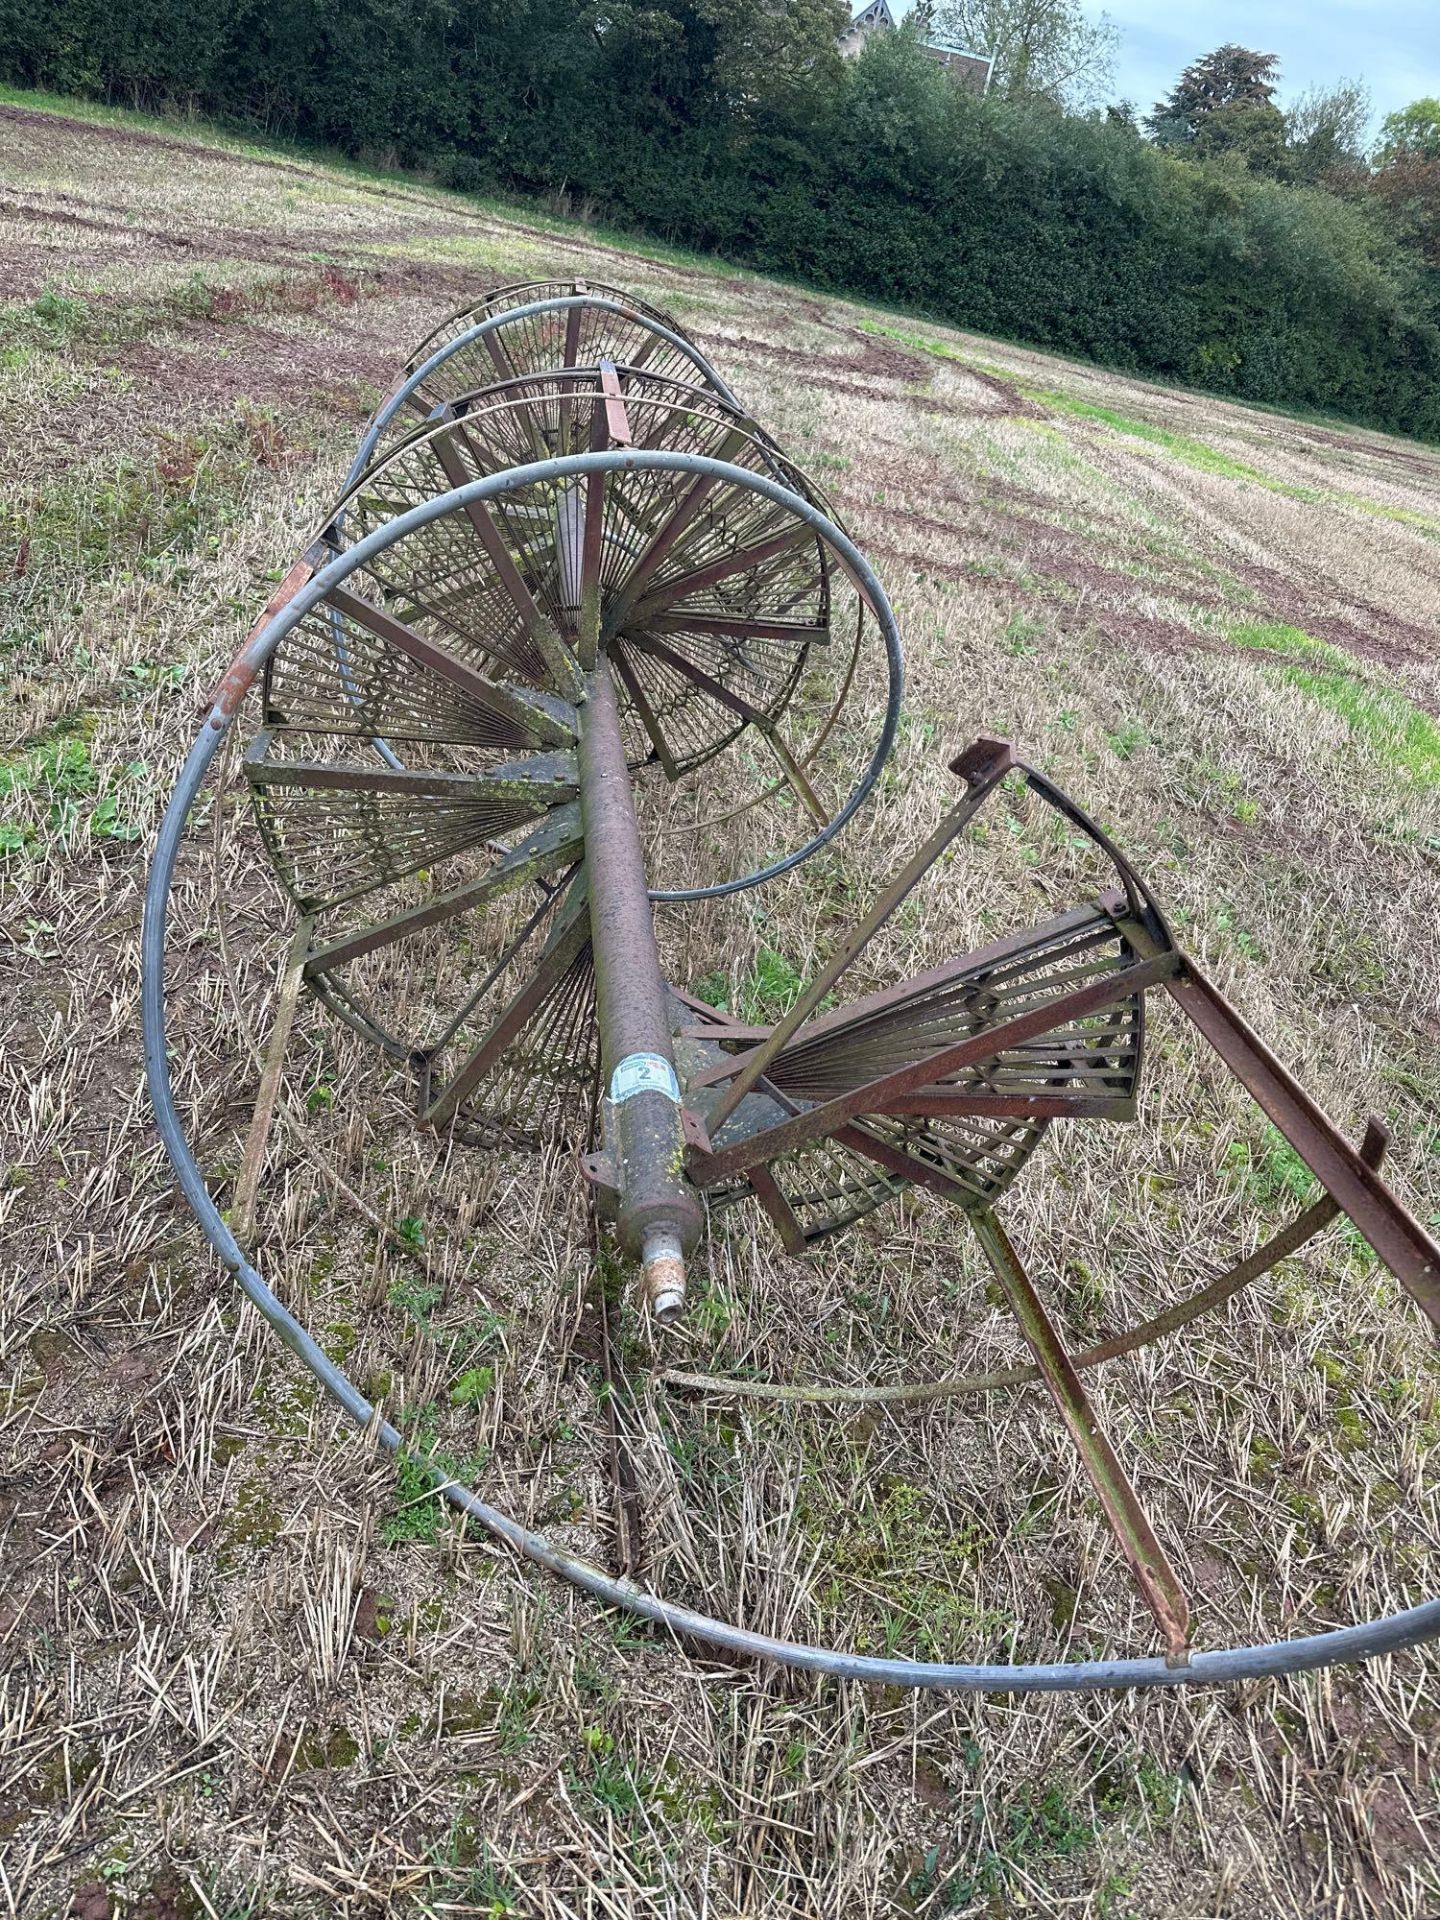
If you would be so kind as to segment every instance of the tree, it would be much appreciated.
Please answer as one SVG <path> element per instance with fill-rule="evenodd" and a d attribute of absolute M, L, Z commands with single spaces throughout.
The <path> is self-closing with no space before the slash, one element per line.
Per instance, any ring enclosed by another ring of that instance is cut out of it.
<path fill-rule="evenodd" d="M 1260 53 L 1228 43 L 1187 66 L 1166 100 L 1158 102 L 1146 125 L 1160 144 L 1184 147 L 1195 141 L 1207 117 L 1227 108 L 1272 108 L 1279 63 L 1277 55 Z"/>
<path fill-rule="evenodd" d="M 1378 165 L 1384 167 L 1399 161 L 1440 160 L 1440 98 L 1431 96 L 1419 99 L 1399 111 L 1387 115 L 1382 124 L 1380 141 L 1375 156 Z"/>
<path fill-rule="evenodd" d="M 1091 20 L 1077 0 L 938 0 L 934 16 L 937 32 L 970 51 L 995 58 L 990 91 L 1011 100 L 1047 99 L 1058 105 L 1079 109 L 1095 103 L 1111 84 L 1119 33 L 1107 14 Z"/>
<path fill-rule="evenodd" d="M 1319 182 L 1331 176 L 1359 173 L 1365 166 L 1366 135 L 1371 111 L 1370 95 L 1363 80 L 1342 79 L 1330 88 L 1311 88 L 1299 96 L 1286 116 L 1286 140 L 1292 177 L 1308 183 Z"/>
<path fill-rule="evenodd" d="M 1432 96 L 1419 99 L 1404 108 L 1385 117 L 1374 157 L 1376 169 L 1367 184 L 1391 231 L 1422 257 L 1430 268 L 1440 273 L 1440 98 Z"/>
<path fill-rule="evenodd" d="M 1243 166 L 1249 171 L 1283 179 L 1289 172 L 1286 138 L 1286 118 L 1273 104 L 1236 100 L 1222 104 L 1201 117 L 1186 152 L 1198 160 L 1215 160 Z"/>

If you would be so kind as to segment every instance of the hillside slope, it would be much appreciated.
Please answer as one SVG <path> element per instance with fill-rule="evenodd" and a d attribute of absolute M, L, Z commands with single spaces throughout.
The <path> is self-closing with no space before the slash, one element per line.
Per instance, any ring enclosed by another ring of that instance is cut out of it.
<path fill-rule="evenodd" d="M 1354 1136 L 1372 1111 L 1392 1126 L 1394 1182 L 1425 1217 L 1440 1205 L 1440 452 L 1378 435 L 1231 407 L 441 193 L 143 122 L 0 104 L 0 664 L 0 1089 L 9 1173 L 0 1185 L 4 1357 L 0 1912 L 108 1914 L 717 1914 L 1430 1915 L 1440 1906 L 1433 1654 L 1298 1682 L 1173 1698 L 957 1701 L 812 1686 L 660 1646 L 449 1526 L 354 1439 L 237 1301 L 172 1194 L 143 1098 L 135 1002 L 145 849 L 212 682 L 326 504 L 401 353 L 449 308 L 507 280 L 588 274 L 670 309 L 834 501 L 897 604 L 910 669 L 902 737 L 881 794 L 835 852 L 760 897 L 662 924 L 668 959 L 762 1018 L 942 811 L 948 754 L 979 731 L 1010 735 L 1117 834 L 1222 987 Z M 759 1625 L 938 1658 L 1149 1647 L 1103 1528 L 1035 1395 L 880 1411 L 683 1399 L 646 1380 L 634 1411 L 652 1574 Z M 591 1261 L 569 1164 L 441 1160 L 406 1127 L 404 1093 L 314 1014 L 303 1017 L 261 1252 L 286 1301 L 500 1501 L 605 1553 L 605 1455 L 585 1297 Z M 1116 1367 L 1097 1396 L 1176 1552 L 1208 1644 L 1381 1612 L 1438 1590 L 1437 1362 L 1417 1318 L 1349 1236 L 1334 1229 L 1193 1337 Z M 1013 1224 L 1078 1341 L 1156 1309 L 1291 1213 L 1307 1179 L 1231 1087 L 1158 1022 L 1145 1125 L 1050 1142 L 1017 1193 Z M 734 1215 L 702 1265 L 683 1366 L 771 1380 L 927 1378 L 1013 1360 L 1004 1325 L 942 1216 L 916 1205 L 799 1264 Z M 261 1032 L 284 932 L 243 816 L 217 808 L 196 837 L 180 925 L 180 1081 L 216 1182 L 231 1176 L 256 1080 L 232 990 Z M 874 955 L 878 975 L 976 942 L 1003 909 L 1050 903 L 1038 822 L 1016 811 L 975 837 Z M 228 942 L 213 939 L 211 851 L 231 889 Z"/>

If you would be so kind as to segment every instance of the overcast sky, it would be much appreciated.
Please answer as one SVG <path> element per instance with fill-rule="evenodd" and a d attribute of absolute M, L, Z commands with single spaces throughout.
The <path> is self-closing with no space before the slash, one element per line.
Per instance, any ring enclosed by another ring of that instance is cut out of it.
<path fill-rule="evenodd" d="M 1345 4 L 1340 0 L 1213 0 L 1165 0 L 1110 0 L 1107 10 L 1121 30 L 1115 91 L 1133 100 L 1143 115 L 1169 90 L 1180 70 L 1197 56 L 1229 41 L 1280 56 L 1281 70 L 1279 97 L 1282 105 L 1311 85 L 1361 77 L 1368 83 L 1377 119 L 1423 95 L 1440 95 L 1440 4 L 1435 0 L 1374 0 L 1370 5 Z"/>
<path fill-rule="evenodd" d="M 1311 85 L 1328 85 L 1342 78 L 1364 78 L 1371 93 L 1376 129 L 1382 116 L 1422 96 L 1440 94 L 1440 0 L 1371 0 L 1371 4 L 1347 4 L 1339 0 L 1166 0 L 1084 0 L 1088 14 L 1108 12 L 1120 29 L 1114 98 L 1132 100 L 1143 117 L 1171 87 L 1184 65 L 1228 41 L 1280 56 L 1279 102 L 1284 105 Z M 891 1 L 896 15 L 908 11 L 912 0 Z"/>

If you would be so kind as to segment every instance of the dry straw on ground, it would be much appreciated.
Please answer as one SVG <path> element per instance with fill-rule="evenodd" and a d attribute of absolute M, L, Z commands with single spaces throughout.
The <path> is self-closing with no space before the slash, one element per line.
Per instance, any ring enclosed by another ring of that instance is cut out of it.
<path fill-rule="evenodd" d="M 470 1538 L 343 1427 L 215 1269 L 167 1181 L 142 1092 L 135 995 L 144 850 L 211 681 L 337 482 L 379 384 L 443 309 L 497 281 L 585 272 L 667 306 L 834 498 L 898 604 L 911 668 L 902 740 L 878 800 L 840 846 L 767 895 L 662 923 L 676 977 L 723 976 L 757 1011 L 821 950 L 945 804 L 944 753 L 983 728 L 1011 735 L 1119 834 L 1219 982 L 1350 1130 L 1378 1110 L 1395 1129 L 1394 1180 L 1423 1215 L 1439 1204 L 1440 457 L 1415 445 L 1227 406 L 424 190 L 130 123 L 3 106 L 0 567 L 7 697 L 0 719 L 3 1485 L 0 1495 L 0 1914 L 707 1915 L 1428 1916 L 1440 1909 L 1434 1656 L 1188 1697 L 954 1700 L 817 1686 L 665 1646 Z M 658 1384 L 645 1331 L 622 1317 L 650 1577 L 767 1628 L 948 1657 L 1149 1649 L 1148 1630 L 1052 1418 L 1035 1392 L 886 1408 L 720 1400 Z M 303 1014 L 261 1214 L 261 1260 L 283 1296 L 369 1386 L 512 1510 L 599 1556 L 613 1552 L 586 1223 L 571 1167 L 439 1152 L 407 1128 L 406 1089 L 314 1012 Z M 1096 1396 L 1188 1581 L 1209 1643 L 1382 1611 L 1435 1591 L 1436 1362 L 1417 1318 L 1351 1237 L 1336 1229 L 1213 1322 L 1107 1370 Z M 1154 1309 L 1284 1217 L 1304 1183 L 1233 1087 L 1158 1021 L 1143 1126 L 1051 1137 L 1018 1188 L 1011 1222 L 1078 1341 Z M 884 1382 L 1011 1363 L 1018 1345 L 943 1212 L 907 1202 L 806 1263 L 788 1261 L 749 1217 L 727 1216 L 700 1267 L 690 1329 L 659 1364 L 778 1381 Z M 227 792 L 198 824 L 180 879 L 173 972 L 179 1089 L 214 1181 L 232 1179 L 258 1071 L 246 1035 L 271 998 L 286 927 L 246 816 Z M 1001 809 L 870 956 L 879 978 L 1054 905 L 1057 847 L 1036 816 Z M 215 871 L 233 884 L 220 939 Z"/>

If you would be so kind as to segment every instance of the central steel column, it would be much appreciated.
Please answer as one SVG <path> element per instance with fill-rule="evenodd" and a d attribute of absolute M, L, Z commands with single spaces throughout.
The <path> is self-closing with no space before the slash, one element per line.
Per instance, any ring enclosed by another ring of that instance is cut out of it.
<path fill-rule="evenodd" d="M 623 1250 L 642 1262 L 647 1299 L 659 1320 L 674 1319 L 684 1306 L 684 1258 L 698 1238 L 703 1216 L 698 1196 L 684 1174 L 684 1139 L 666 996 L 655 939 L 647 879 L 613 683 L 604 657 L 585 680 L 578 749 L 579 787 L 585 839 L 597 1011 L 606 1101 L 605 1117 L 618 1191 L 617 1229 Z"/>

